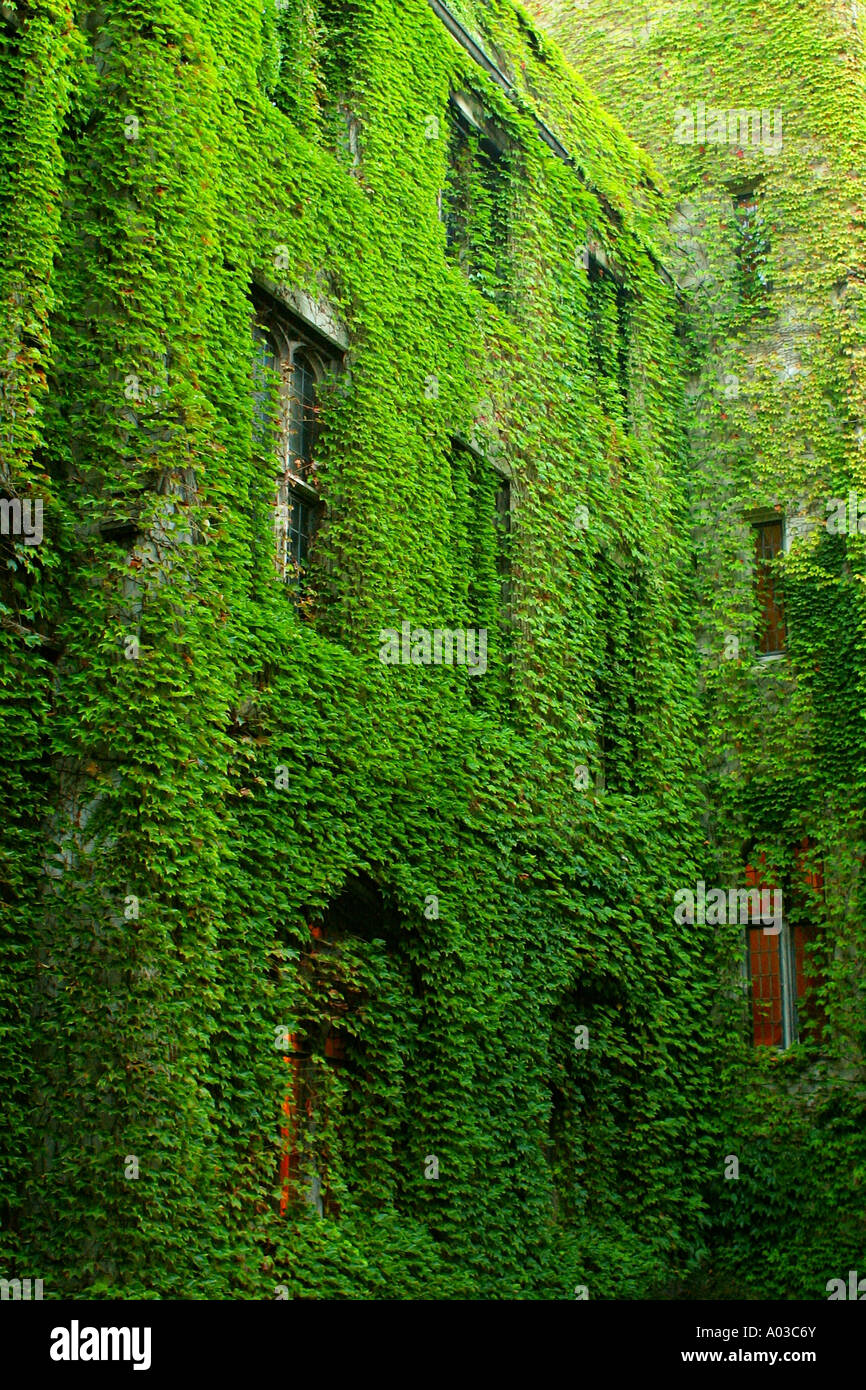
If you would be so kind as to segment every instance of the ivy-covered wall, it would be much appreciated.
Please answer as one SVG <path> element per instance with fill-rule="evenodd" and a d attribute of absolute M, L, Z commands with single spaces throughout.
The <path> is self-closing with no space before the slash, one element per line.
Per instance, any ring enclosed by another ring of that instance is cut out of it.
<path fill-rule="evenodd" d="M 682 290 L 690 508 L 697 575 L 706 819 L 714 882 L 729 882 L 748 858 L 787 894 L 786 916 L 814 936 L 812 973 L 821 979 L 816 1024 L 799 1045 L 779 1054 L 760 1048 L 728 1077 L 725 1105 L 729 1150 L 739 1156 L 741 1179 L 715 1189 L 713 1248 L 697 1286 L 705 1297 L 746 1289 L 758 1296 L 822 1297 L 826 1282 L 866 1259 L 863 964 L 866 939 L 862 889 L 864 783 L 864 546 L 866 487 L 863 294 L 864 96 L 862 25 L 854 5 L 681 0 L 662 6 L 596 0 L 589 6 L 534 0 L 530 7 L 633 137 L 648 149 L 669 183 L 666 261 Z M 785 655 L 761 660 L 752 520 L 784 517 L 787 551 L 774 565 L 785 601 Z"/>
<path fill-rule="evenodd" d="M 695 880 L 702 843 L 680 390 L 673 289 L 656 264 L 657 194 L 650 164 L 511 5 L 461 6 L 461 17 L 510 85 L 491 78 L 423 2 L 146 4 L 109 2 L 95 9 L 11 3 L 2 10 L 3 482 L 7 497 L 44 501 L 42 542 L 3 535 L 3 1272 L 44 1278 L 46 1297 L 575 1297 L 636 1296 L 682 1274 L 701 1245 L 707 1180 L 724 1162 L 712 1119 L 723 1027 L 710 1024 L 717 968 L 705 939 L 673 922 L 671 884 Z M 255 279 L 329 303 L 349 331 L 345 368 L 322 395 L 316 478 L 325 510 L 305 603 L 275 577 L 271 518 L 276 460 L 255 426 L 251 291 Z M 471 160 L 459 198 L 463 257 L 445 246 L 451 92 L 503 134 L 505 175 L 493 191 Z M 488 671 L 381 662 L 382 629 L 486 627 Z M 504 591 L 493 460 L 512 471 L 508 590 Z M 285 1115 L 300 1063 L 286 1058 L 305 1040 L 303 1114 Z M 538 131 L 537 113 L 573 158 L 566 163 Z M 290 1129 L 292 1181 L 279 1176 Z"/>
<path fill-rule="evenodd" d="M 784 1113 L 781 1151 L 771 1109 L 756 1126 L 746 1089 L 720 1086 L 744 1058 L 742 994 L 730 973 L 738 936 L 674 921 L 674 891 L 728 871 L 744 825 L 768 855 L 796 828 L 822 853 L 838 960 L 860 940 L 855 902 L 861 767 L 851 674 L 834 678 L 862 618 L 855 542 L 804 553 L 801 589 L 848 613 L 794 687 L 796 745 L 771 743 L 774 779 L 755 776 L 756 736 L 777 729 L 747 671 L 697 657 L 695 631 L 710 650 L 737 607 L 733 559 L 693 567 L 695 505 L 716 505 L 715 458 L 731 458 L 767 501 L 773 461 L 792 459 L 793 423 L 760 474 L 743 447 L 695 453 L 689 398 L 707 399 L 708 316 L 684 309 L 661 175 L 584 83 L 511 2 L 451 4 L 463 44 L 426 0 L 308 0 L 70 6 L 5 4 L 0 15 L 0 209 L 7 251 L 0 269 L 0 483 L 5 501 L 42 502 L 43 537 L 3 525 L 0 633 L 2 660 L 2 1274 L 44 1278 L 46 1297 L 631 1298 L 694 1288 L 716 1259 L 718 1225 L 740 1232 L 722 1286 L 815 1296 L 863 1250 L 851 1162 L 857 1083 L 814 1091 L 828 1118 L 809 1220 L 818 1234 L 785 1284 L 786 1245 L 741 1233 L 796 1222 L 796 1156 L 815 1142 Z M 254 285 L 327 306 L 348 334 L 344 364 L 321 392 L 315 478 L 324 511 L 305 597 L 275 575 L 272 516 L 277 464 L 258 411 L 252 330 Z M 383 631 L 484 628 L 488 669 L 382 662 Z M 848 403 L 857 360 L 856 319 L 837 307 L 825 377 Z M 859 1040 L 849 987 L 829 1001 L 836 1037 Z M 771 811 L 790 806 L 790 825 L 763 825 L 751 807 L 762 788 Z M 504 471 L 511 478 L 509 528 L 496 521 Z M 852 248 L 839 221 L 833 274 Z M 723 1179 L 729 1152 L 742 1159 L 740 1184 Z M 472 119 L 458 140 L 450 95 Z M 733 507 L 715 509 L 743 545 Z M 739 743 L 730 792 L 717 789 Z M 779 1202 L 766 1201 L 767 1151 Z M 853 456 L 837 445 L 841 482 Z"/>

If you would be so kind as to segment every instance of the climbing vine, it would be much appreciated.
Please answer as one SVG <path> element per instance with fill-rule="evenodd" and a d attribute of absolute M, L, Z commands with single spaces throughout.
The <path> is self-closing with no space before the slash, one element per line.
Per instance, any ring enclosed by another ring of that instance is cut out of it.
<path fill-rule="evenodd" d="M 4 780 L 5 1054 L 4 1261 L 40 1271 L 48 1297 L 552 1297 L 644 1296 L 692 1269 L 710 1231 L 706 1186 L 724 1159 L 716 1080 L 735 1028 L 738 1001 L 717 998 L 724 947 L 673 920 L 673 888 L 694 882 L 706 860 L 694 611 L 676 293 L 660 264 L 664 202 L 651 163 L 512 4 L 459 5 L 459 16 L 507 83 L 492 79 L 420 0 L 164 3 L 109 0 L 97 9 L 10 5 L 2 11 L 3 161 L 29 178 L 8 181 L 1 210 L 15 252 L 4 268 L 4 460 L 12 487 L 42 491 L 46 531 L 40 546 L 12 545 L 2 594 L 3 710 L 12 776 Z M 281 299 L 301 291 L 345 324 L 350 349 L 321 399 L 315 478 L 324 511 L 313 554 L 311 603 L 275 577 L 271 515 L 276 464 L 255 415 L 252 285 Z M 485 627 L 488 669 L 383 663 L 381 632 Z M 454 94 L 471 118 L 455 241 L 447 240 Z M 36 105 L 31 120 L 14 114 L 22 83 Z M 496 519 L 503 478 L 511 491 L 507 530 Z"/>
<path fill-rule="evenodd" d="M 540 0 L 531 6 L 633 137 L 648 149 L 669 181 L 667 262 L 679 284 L 690 381 L 685 401 L 702 672 L 708 848 L 712 882 L 734 882 L 747 860 L 784 891 L 791 927 L 808 932 L 807 969 L 813 982 L 800 1044 L 780 1056 L 733 1048 L 725 1090 L 725 1150 L 739 1155 L 746 1181 L 713 1183 L 714 1228 L 699 1296 L 824 1297 L 827 1280 L 864 1260 L 863 1175 L 863 830 L 863 539 L 857 511 L 863 488 L 863 124 L 863 48 L 855 14 L 847 7 L 684 3 L 652 11 L 602 3 L 578 19 L 570 6 Z M 788 544 L 771 566 L 784 605 L 785 657 L 762 661 L 752 519 L 784 518 Z"/>

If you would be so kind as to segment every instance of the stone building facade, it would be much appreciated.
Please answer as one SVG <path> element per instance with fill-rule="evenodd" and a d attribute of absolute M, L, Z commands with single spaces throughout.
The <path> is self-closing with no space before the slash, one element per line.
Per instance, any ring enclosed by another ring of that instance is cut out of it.
<path fill-rule="evenodd" d="M 42 1277 L 47 1295 L 195 1297 L 630 1297 L 675 1291 L 698 1270 L 725 1186 L 732 1117 L 720 1085 L 749 1012 L 740 986 L 725 990 L 743 933 L 676 916 L 677 894 L 721 879 L 756 888 L 777 872 L 773 837 L 742 802 L 757 748 L 733 733 L 728 708 L 768 731 L 791 684 L 785 663 L 753 650 L 749 569 L 754 526 L 771 552 L 780 478 L 743 461 L 713 409 L 709 316 L 682 310 L 691 288 L 657 168 L 554 47 L 512 4 L 326 0 L 169 6 L 151 21 L 122 0 L 76 18 L 60 4 L 2 14 L 4 220 L 10 251 L 2 271 L 2 477 L 7 503 L 41 500 L 45 534 L 37 545 L 4 526 L 3 708 L 9 753 L 3 895 L 9 946 L 1 1003 L 7 1028 L 4 1262 Z M 720 263 L 700 250 L 699 223 L 723 197 L 702 189 L 678 213 L 728 317 L 760 320 L 767 252 L 755 184 L 739 184 Z M 723 332 L 721 399 L 748 415 L 751 384 L 770 368 L 754 339 L 738 372 Z M 823 830 L 791 812 L 805 886 L 836 882 Z M 726 537 L 720 574 L 691 562 L 708 507 Z M 711 468 L 731 460 L 730 502 L 721 507 Z M 819 1250 L 796 1277 L 809 1290 L 825 1270 Z M 707 778 L 730 776 L 736 791 L 708 801 Z M 786 587 L 775 630 L 795 631 Z M 755 618 L 770 611 L 771 554 Z M 731 634 L 742 656 L 722 661 Z"/>

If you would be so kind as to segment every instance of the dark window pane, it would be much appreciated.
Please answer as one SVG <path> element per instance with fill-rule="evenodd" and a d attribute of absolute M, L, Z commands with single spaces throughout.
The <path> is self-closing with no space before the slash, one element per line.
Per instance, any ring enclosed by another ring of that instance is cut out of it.
<path fill-rule="evenodd" d="M 756 589 L 761 612 L 761 626 L 759 636 L 759 649 L 762 654 L 778 653 L 784 650 L 785 636 L 785 623 L 780 580 L 774 570 L 773 561 L 782 551 L 782 521 L 773 521 L 755 526 Z"/>
<path fill-rule="evenodd" d="M 277 573 L 298 590 L 298 597 L 304 592 L 312 542 L 320 514 L 320 505 L 315 491 L 307 482 L 312 469 L 316 430 L 316 371 L 312 354 L 300 344 L 294 353 L 289 370 L 285 351 L 275 333 L 260 322 L 253 326 L 253 438 L 261 453 L 273 450 L 276 475 L 275 547 Z"/>
<path fill-rule="evenodd" d="M 289 577 L 294 573 L 303 575 L 308 567 L 310 546 L 315 533 L 319 504 L 292 488 L 289 493 L 288 542 Z"/>
<path fill-rule="evenodd" d="M 315 399 L 316 377 L 311 361 L 305 352 L 300 350 L 295 353 L 290 383 L 290 392 L 288 405 L 287 464 L 289 470 L 297 476 L 306 477 L 309 472 L 313 453 L 315 429 Z"/>

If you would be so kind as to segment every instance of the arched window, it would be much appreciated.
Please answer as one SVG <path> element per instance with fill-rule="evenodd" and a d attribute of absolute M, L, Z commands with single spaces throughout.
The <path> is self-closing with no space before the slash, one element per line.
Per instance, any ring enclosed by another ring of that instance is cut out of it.
<path fill-rule="evenodd" d="M 339 1214 L 334 1190 L 338 1147 L 341 1165 L 356 1161 L 363 1152 L 366 1174 L 374 1173 L 378 1160 L 367 1151 L 370 1140 L 370 1119 L 367 1106 L 372 1105 L 386 1128 L 395 1133 L 403 1123 L 405 1096 L 394 1083 L 393 1039 L 378 1032 L 385 1001 L 390 1000 L 403 1027 L 416 1027 L 420 1011 L 404 931 L 397 912 L 372 880 L 361 874 L 349 880 L 324 911 L 309 923 L 309 937 L 301 949 L 297 967 L 294 1013 L 296 1029 L 288 1038 L 287 1074 L 280 1118 L 281 1150 L 279 1170 L 281 1214 L 306 1203 L 325 1216 Z"/>
<path fill-rule="evenodd" d="M 313 542 L 322 512 L 316 467 L 318 421 L 325 381 L 339 372 L 349 336 L 327 307 L 283 285 L 278 300 L 270 290 L 253 284 L 253 437 L 257 455 L 273 459 L 273 516 L 275 567 L 280 578 L 290 585 L 303 612 L 310 613 L 307 576 Z"/>
<path fill-rule="evenodd" d="M 303 344 L 292 343 L 290 348 L 286 387 L 285 426 L 282 438 L 283 470 L 278 486 L 277 531 L 277 562 L 279 575 L 302 588 L 309 565 L 310 551 L 320 515 L 321 505 L 313 483 L 314 457 L 317 417 L 317 386 L 322 373 L 317 360 Z"/>
<path fill-rule="evenodd" d="M 323 1152 L 317 1138 L 316 1108 L 323 1088 L 323 1067 L 342 1067 L 345 1063 L 345 1037 L 339 1030 L 340 1020 L 347 1007 L 345 999 L 334 1002 L 330 998 L 345 988 L 341 967 L 341 926 L 326 915 L 323 922 L 310 924 L 311 941 L 301 957 L 300 971 L 306 993 L 315 998 L 322 995 L 329 999 L 329 1007 L 319 1017 L 305 1019 L 301 1030 L 289 1035 L 289 1053 L 283 1058 L 289 1068 L 288 1087 L 282 1106 L 280 1176 L 280 1213 L 285 1214 L 292 1202 L 303 1201 L 314 1207 L 321 1215 L 337 1211 L 328 1182 L 329 1155 Z"/>
<path fill-rule="evenodd" d="M 279 576 L 302 591 L 309 564 L 311 547 L 322 507 L 314 483 L 314 454 L 316 431 L 317 387 L 324 371 L 317 356 L 304 341 L 299 341 L 291 324 L 270 307 L 261 307 L 253 327 L 253 440 L 261 453 L 274 449 L 276 466 L 274 510 L 274 536 L 276 569 Z"/>

